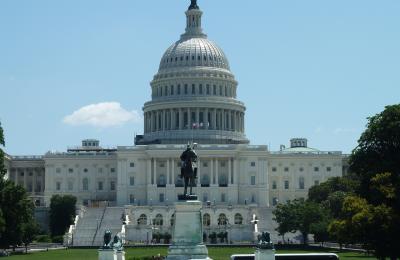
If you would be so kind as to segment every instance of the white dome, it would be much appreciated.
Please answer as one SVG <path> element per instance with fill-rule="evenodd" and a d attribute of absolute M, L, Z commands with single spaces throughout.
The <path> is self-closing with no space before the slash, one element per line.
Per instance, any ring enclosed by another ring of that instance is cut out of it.
<path fill-rule="evenodd" d="M 168 48 L 164 54 L 161 60 L 159 70 L 174 68 L 185 67 L 194 67 L 198 66 L 220 68 L 230 70 L 228 61 L 223 51 L 218 45 L 211 41 L 206 38 L 201 37 L 197 38 L 184 38 L 175 43 Z"/>

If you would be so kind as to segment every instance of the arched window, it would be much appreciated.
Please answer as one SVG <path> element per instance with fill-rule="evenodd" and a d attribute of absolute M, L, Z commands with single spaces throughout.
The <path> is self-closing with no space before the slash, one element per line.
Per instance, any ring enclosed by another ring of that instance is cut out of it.
<path fill-rule="evenodd" d="M 82 181 L 83 190 L 86 191 L 88 190 L 88 178 L 84 178 Z"/>
<path fill-rule="evenodd" d="M 236 225 L 242 225 L 243 223 L 243 218 L 241 214 L 237 213 L 236 215 L 235 213 L 234 222 Z"/>
<path fill-rule="evenodd" d="M 154 220 L 153 219 L 153 224 L 157 226 L 162 226 L 163 224 L 163 216 L 161 214 L 157 214 Z"/>
<path fill-rule="evenodd" d="M 173 226 L 174 226 L 175 220 L 175 215 L 174 213 L 171 217 L 170 221 L 170 225 Z"/>
<path fill-rule="evenodd" d="M 203 226 L 210 226 L 211 222 L 211 219 L 209 214 L 207 213 L 203 215 Z"/>
<path fill-rule="evenodd" d="M 138 225 L 147 225 L 147 216 L 145 214 L 141 214 L 138 220 L 137 221 Z"/>
<path fill-rule="evenodd" d="M 228 223 L 226 215 L 222 213 L 222 214 L 219 215 L 218 220 L 218 225 L 221 226 L 227 225 L 227 221 Z"/>
<path fill-rule="evenodd" d="M 304 177 L 300 177 L 299 180 L 299 189 L 304 189 L 305 187 L 304 188 L 305 184 Z"/>

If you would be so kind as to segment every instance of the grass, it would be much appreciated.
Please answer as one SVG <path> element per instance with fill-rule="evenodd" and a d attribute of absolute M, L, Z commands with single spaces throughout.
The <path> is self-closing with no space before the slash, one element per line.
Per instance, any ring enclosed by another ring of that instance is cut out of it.
<path fill-rule="evenodd" d="M 68 260 L 72 259 L 77 260 L 98 260 L 98 254 L 96 249 L 69 249 L 67 250 L 53 250 L 46 252 L 40 252 L 18 255 L 14 255 L 6 259 L 15 260 Z M 245 247 L 241 248 L 235 247 L 209 247 L 209 256 L 214 260 L 228 260 L 232 254 L 243 254 L 254 253 L 254 249 L 250 247 Z M 150 257 L 154 255 L 160 254 L 165 256 L 167 253 L 167 247 L 144 247 L 142 248 L 126 248 L 126 260 L 139 259 L 143 257 Z M 299 253 L 322 252 L 328 252 L 337 253 L 341 259 L 347 259 L 356 260 L 361 259 L 365 260 L 374 258 L 373 257 L 358 253 L 352 252 L 340 252 L 333 250 L 315 250 L 311 251 L 299 250 L 280 250 L 276 253 Z"/>

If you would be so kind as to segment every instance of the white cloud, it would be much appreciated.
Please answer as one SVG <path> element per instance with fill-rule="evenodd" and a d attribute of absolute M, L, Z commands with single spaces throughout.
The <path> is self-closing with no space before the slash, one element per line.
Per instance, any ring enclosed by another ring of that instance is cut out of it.
<path fill-rule="evenodd" d="M 357 129 L 353 128 L 339 128 L 341 127 L 337 128 L 332 132 L 336 135 L 342 134 L 357 133 L 358 131 Z"/>
<path fill-rule="evenodd" d="M 65 116 L 63 120 L 64 123 L 72 126 L 87 125 L 97 127 L 106 127 L 119 126 L 124 124 L 130 122 L 138 123 L 142 121 L 141 117 L 138 111 L 128 111 L 121 107 L 121 104 L 117 102 L 102 102 L 104 103 L 91 104 L 83 107 L 75 111 L 70 115 Z"/>

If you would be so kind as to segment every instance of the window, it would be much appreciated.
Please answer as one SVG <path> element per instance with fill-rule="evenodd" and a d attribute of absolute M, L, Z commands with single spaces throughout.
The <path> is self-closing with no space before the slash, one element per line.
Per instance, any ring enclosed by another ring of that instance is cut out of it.
<path fill-rule="evenodd" d="M 162 194 L 159 194 L 159 202 L 163 203 L 165 201 L 165 197 L 164 193 L 160 193 Z"/>
<path fill-rule="evenodd" d="M 256 203 L 256 198 L 255 194 L 252 194 L 251 201 L 251 203 Z"/>
<path fill-rule="evenodd" d="M 195 94 L 195 84 L 192 84 L 192 89 L 191 94 Z"/>
<path fill-rule="evenodd" d="M 227 187 L 228 185 L 228 179 L 226 175 L 224 174 L 220 175 L 219 174 L 219 178 L 218 182 L 220 187 Z"/>
<path fill-rule="evenodd" d="M 135 180 L 134 176 L 131 176 L 129 180 L 130 180 L 130 186 L 134 186 L 135 184 L 134 178 Z"/>
<path fill-rule="evenodd" d="M 60 168 L 56 168 L 56 173 L 61 173 L 61 169 Z"/>
<path fill-rule="evenodd" d="M 275 196 L 272 201 L 273 206 L 276 206 L 278 204 L 278 200 Z"/>
<path fill-rule="evenodd" d="M 277 168 L 276 167 L 272 167 L 272 172 L 276 172 L 277 170 Z"/>
<path fill-rule="evenodd" d="M 225 193 L 221 193 L 221 202 L 226 202 L 226 194 Z"/>
<path fill-rule="evenodd" d="M 302 168 L 301 166 L 299 169 L 300 172 L 303 172 L 304 170 L 303 166 Z"/>
<path fill-rule="evenodd" d="M 131 162 L 130 165 L 131 168 L 135 167 L 135 163 L 133 162 Z"/>
<path fill-rule="evenodd" d="M 250 181 L 251 185 L 257 185 L 255 184 L 256 182 L 256 176 L 251 176 L 251 183 Z"/>
<path fill-rule="evenodd" d="M 290 171 L 289 170 L 289 167 L 285 167 L 284 170 L 286 172 Z"/>
<path fill-rule="evenodd" d="M 211 222 L 211 219 L 209 214 L 207 213 L 203 215 L 203 226 L 210 226 Z"/>
<path fill-rule="evenodd" d="M 134 204 L 135 202 L 135 198 L 133 194 L 130 194 L 129 198 L 130 204 Z"/>
<path fill-rule="evenodd" d="M 327 167 L 326 170 L 327 172 L 331 172 L 331 167 Z"/>
<path fill-rule="evenodd" d="M 221 167 L 225 167 L 226 163 L 225 165 L 225 162 L 222 162 L 220 163 Z"/>
<path fill-rule="evenodd" d="M 103 190 L 103 183 L 104 182 L 100 181 L 98 183 L 98 190 L 101 190 L 99 191 Z"/>
<path fill-rule="evenodd" d="M 82 181 L 83 190 L 86 191 L 88 190 L 88 179 L 86 178 L 85 177 Z"/>
<path fill-rule="evenodd" d="M 147 223 L 147 216 L 145 214 L 141 214 L 137 221 L 138 225 L 146 225 Z"/>
<path fill-rule="evenodd" d="M 209 95 L 210 95 L 210 85 L 207 84 L 206 87 L 206 94 Z"/>
<path fill-rule="evenodd" d="M 314 185 L 319 185 L 319 180 L 315 180 L 314 183 Z"/>
<path fill-rule="evenodd" d="M 237 213 L 236 215 L 235 213 L 234 220 L 234 224 L 237 225 L 242 225 L 243 223 L 243 218 L 241 214 Z"/>
<path fill-rule="evenodd" d="M 209 187 L 210 183 L 210 180 L 208 175 L 206 174 L 202 174 L 201 179 L 201 186 L 204 187 Z"/>
<path fill-rule="evenodd" d="M 317 172 L 319 171 L 319 167 L 314 167 L 314 171 Z"/>
<path fill-rule="evenodd" d="M 223 225 L 227 225 L 227 221 L 228 223 L 226 215 L 222 213 L 222 214 L 219 215 L 218 220 L 218 224 L 219 226 Z"/>
<path fill-rule="evenodd" d="M 71 191 L 73 190 L 73 183 L 74 182 L 70 181 L 68 183 L 68 190 Z"/>
<path fill-rule="evenodd" d="M 181 93 L 181 87 L 178 83 L 177 90 L 177 94 L 180 95 Z"/>
<path fill-rule="evenodd" d="M 255 167 L 256 165 L 256 163 L 255 162 L 251 162 L 250 165 L 251 167 Z"/>
<path fill-rule="evenodd" d="M 113 173 L 115 172 L 115 168 L 110 168 L 110 172 Z"/>
<path fill-rule="evenodd" d="M 174 226 L 175 220 L 175 214 L 172 214 L 172 215 L 170 219 L 170 225 L 173 226 Z"/>
<path fill-rule="evenodd" d="M 199 86 L 199 94 L 202 95 L 203 93 L 203 87 L 201 83 Z"/>
<path fill-rule="evenodd" d="M 111 181 L 110 184 L 110 189 L 111 191 L 115 191 L 115 181 Z"/>
<path fill-rule="evenodd" d="M 61 183 L 60 182 L 56 182 L 56 189 L 57 191 L 61 190 Z"/>
<path fill-rule="evenodd" d="M 284 182 L 284 187 L 285 189 L 289 189 L 289 182 L 290 181 L 286 180 Z"/>
<path fill-rule="evenodd" d="M 184 86 L 184 94 L 187 95 L 188 93 L 188 86 L 186 83 Z"/>
<path fill-rule="evenodd" d="M 299 180 L 299 189 L 304 189 L 305 183 L 304 185 L 305 180 L 304 182 L 304 177 L 300 177 Z"/>
<path fill-rule="evenodd" d="M 73 173 L 73 169 L 71 168 L 69 168 L 68 171 L 69 173 Z"/>
<path fill-rule="evenodd" d="M 87 167 L 86 169 L 85 167 L 84 172 L 87 173 L 88 171 Z"/>
<path fill-rule="evenodd" d="M 158 187 L 165 187 L 166 185 L 166 179 L 165 175 L 161 174 L 159 177 L 158 184 L 157 183 Z"/>
<path fill-rule="evenodd" d="M 277 183 L 278 182 L 274 181 L 272 183 L 272 189 L 277 189 Z"/>
<path fill-rule="evenodd" d="M 213 85 L 213 94 L 216 95 L 216 85 Z"/>
<path fill-rule="evenodd" d="M 163 216 L 161 214 L 157 214 L 154 220 L 153 219 L 153 224 L 157 226 L 162 226 L 163 224 Z"/>
<path fill-rule="evenodd" d="M 208 163 L 206 162 L 204 162 L 203 165 L 203 167 L 208 167 Z"/>

